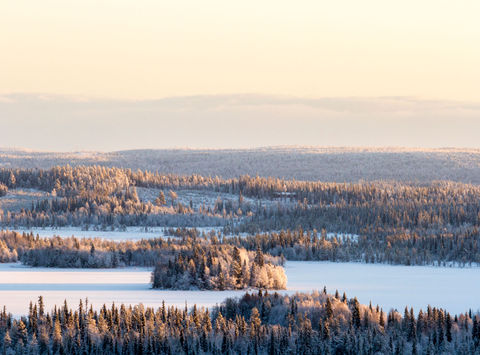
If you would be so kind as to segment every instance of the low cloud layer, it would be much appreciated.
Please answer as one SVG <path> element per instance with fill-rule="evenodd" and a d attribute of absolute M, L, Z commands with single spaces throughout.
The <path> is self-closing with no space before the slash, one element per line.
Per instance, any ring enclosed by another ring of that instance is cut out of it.
<path fill-rule="evenodd" d="M 409 97 L 351 98 L 322 98 L 314 99 L 278 96 L 244 94 L 234 95 L 177 97 L 144 101 L 128 101 L 30 94 L 0 95 L 0 116 L 1 134 L 0 147 L 24 147 L 33 149 L 61 151 L 82 150 L 102 150 L 107 151 L 124 149 L 184 147 L 201 148 L 240 148 L 279 145 L 364 146 L 457 147 L 480 147 L 478 136 L 480 129 L 480 103 L 426 100 Z"/>

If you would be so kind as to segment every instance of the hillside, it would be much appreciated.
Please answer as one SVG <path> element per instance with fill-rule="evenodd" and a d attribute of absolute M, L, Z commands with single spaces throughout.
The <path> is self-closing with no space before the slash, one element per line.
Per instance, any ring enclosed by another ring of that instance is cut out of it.
<path fill-rule="evenodd" d="M 449 180 L 466 183 L 480 184 L 480 149 L 460 149 L 362 148 L 292 147 L 269 147 L 263 148 L 236 150 L 204 150 L 182 149 L 156 150 L 135 150 L 112 152 L 84 152 L 56 153 L 9 149 L 0 149 L 0 167 L 39 168 L 47 168 L 58 165 L 98 165 L 157 171 L 162 173 L 216 175 L 226 178 L 236 177 L 243 174 L 265 176 L 281 177 L 289 179 L 347 182 L 382 180 L 414 181 L 422 183 L 437 180 Z"/>

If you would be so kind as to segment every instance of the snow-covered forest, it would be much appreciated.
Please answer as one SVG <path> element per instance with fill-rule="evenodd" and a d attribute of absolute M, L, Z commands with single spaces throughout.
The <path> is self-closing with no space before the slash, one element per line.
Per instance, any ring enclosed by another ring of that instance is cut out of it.
<path fill-rule="evenodd" d="M 379 262 L 410 264 L 438 264 L 450 262 L 462 264 L 479 263 L 480 186 L 443 181 L 429 183 L 365 182 L 346 184 L 302 181 L 243 176 L 230 179 L 196 175 L 184 176 L 102 167 L 73 167 L 65 166 L 46 170 L 0 169 L 0 182 L 8 187 L 8 194 L 0 199 L 0 223 L 5 228 L 56 227 L 73 226 L 106 230 L 123 230 L 128 226 L 197 227 L 222 227 L 224 235 L 243 236 L 228 243 L 254 250 L 260 244 L 263 251 L 295 260 L 329 260 Z M 356 234 L 356 238 L 325 238 L 325 232 Z M 28 191 L 30 198 L 26 199 L 25 194 L 15 195 L 19 191 Z"/>
<path fill-rule="evenodd" d="M 151 309 L 140 304 L 95 308 L 82 305 L 77 311 L 58 305 L 50 313 L 39 303 L 30 307 L 28 317 L 14 318 L 5 311 L 0 315 L 0 336 L 4 352 L 85 353 L 244 353 L 363 354 L 390 353 L 394 354 L 479 353 L 480 329 L 476 311 L 451 315 L 445 310 L 430 307 L 417 313 L 409 308 L 403 313 L 362 305 L 355 299 L 318 292 L 312 294 L 282 295 L 266 291 L 288 287 L 284 261 L 320 261 L 473 267 L 480 263 L 480 185 L 442 180 L 418 182 L 387 181 L 326 182 L 243 175 L 227 178 L 214 175 L 186 175 L 94 165 L 74 167 L 67 165 L 43 169 L 0 168 L 0 263 L 19 262 L 32 267 L 96 268 L 151 267 L 151 288 L 202 292 L 254 289 L 263 291 L 227 301 L 208 312 L 200 307 Z M 104 236 L 107 231 L 121 232 L 143 227 L 142 238 L 110 240 Z M 54 236 L 57 228 L 103 232 L 98 237 Z M 28 230 L 34 227 L 50 230 L 52 235 L 39 236 L 32 232 L 19 233 L 8 229 Z M 161 238 L 145 231 L 163 229 Z"/>
<path fill-rule="evenodd" d="M 136 305 L 104 305 L 98 310 L 94 310 L 86 300 L 73 309 L 66 303 L 57 307 L 50 312 L 45 309 L 43 297 L 39 297 L 37 302 L 31 303 L 26 317 L 14 318 L 4 309 L 0 314 L 0 324 L 1 348 L 4 353 L 77 354 L 323 354 L 478 354 L 480 350 L 480 331 L 479 316 L 470 312 L 452 316 L 445 310 L 432 307 L 416 312 L 411 308 L 405 308 L 404 312 L 386 311 L 377 306 L 360 304 L 356 298 L 348 299 L 345 294 L 330 295 L 323 291 L 289 296 L 260 291 L 256 293 L 247 293 L 239 299 L 228 299 L 222 304 L 211 309 L 200 308 L 194 305 L 191 309 L 163 306 L 157 309 Z"/>
<path fill-rule="evenodd" d="M 0 2 L 0 355 L 480 355 L 480 1 L 381 1 L 197 1 L 39 0 Z"/>
<path fill-rule="evenodd" d="M 166 288 L 189 289 L 193 288 L 218 290 L 254 288 L 265 289 L 285 289 L 287 281 L 283 267 L 274 264 L 280 262 L 279 258 L 266 257 L 259 248 L 255 253 L 249 252 L 244 249 L 225 245 L 215 248 L 208 248 L 199 244 L 176 253 L 174 260 L 168 260 L 164 259 L 157 262 L 152 277 L 153 288 Z"/>
<path fill-rule="evenodd" d="M 35 237 L 31 234 L 22 234 L 6 231 L 0 232 L 0 263 L 20 261 L 26 265 L 69 268 L 112 268 L 130 266 L 156 266 L 152 275 L 152 284 L 154 288 L 175 289 L 202 289 L 217 290 L 254 288 L 273 289 L 284 289 L 286 285 L 286 277 L 281 265 L 283 258 L 266 255 L 258 248 L 255 252 L 227 244 L 220 243 L 216 237 L 209 239 L 204 236 L 198 239 L 196 230 L 189 230 L 188 237 L 169 239 L 154 239 L 120 242 L 108 241 L 97 238 L 93 239 L 62 238 L 58 237 L 48 238 Z"/>
<path fill-rule="evenodd" d="M 111 152 L 74 152 L 68 153 L 40 152 L 18 149 L 0 149 L 0 167 L 11 168 L 36 168 L 47 169 L 60 165 L 98 165 L 108 167 L 118 167 L 136 170 L 158 171 L 163 174 L 217 176 L 224 178 L 232 178 L 244 175 L 304 180 L 317 180 L 329 182 L 351 182 L 389 180 L 394 181 L 427 183 L 437 180 L 446 180 L 467 183 L 480 184 L 480 149 L 443 148 L 439 149 L 413 148 L 377 148 L 285 146 L 250 149 L 175 149 L 153 150 L 134 150 Z"/>

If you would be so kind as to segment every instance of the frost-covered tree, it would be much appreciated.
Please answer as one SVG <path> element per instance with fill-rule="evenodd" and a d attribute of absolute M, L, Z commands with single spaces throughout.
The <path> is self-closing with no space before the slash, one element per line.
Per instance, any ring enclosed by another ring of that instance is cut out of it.
<path fill-rule="evenodd" d="M 155 204 L 158 206 L 164 206 L 166 203 L 165 195 L 164 195 L 163 191 L 160 191 L 157 198 L 155 200 Z"/>

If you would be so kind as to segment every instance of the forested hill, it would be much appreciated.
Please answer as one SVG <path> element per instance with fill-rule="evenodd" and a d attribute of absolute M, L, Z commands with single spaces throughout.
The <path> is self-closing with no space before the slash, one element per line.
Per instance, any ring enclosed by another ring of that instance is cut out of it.
<path fill-rule="evenodd" d="M 0 169 L 0 226 L 4 228 L 33 227 L 75 227 L 125 230 L 129 226 L 174 227 L 221 227 L 226 235 L 245 233 L 252 234 L 273 231 L 281 232 L 244 239 L 234 245 L 252 250 L 261 245 L 263 252 L 298 260 L 333 260 L 425 264 L 451 263 L 480 263 L 480 186 L 449 182 L 436 182 L 429 184 L 419 184 L 392 182 L 328 183 L 241 176 L 234 179 L 224 179 L 217 177 L 167 175 L 115 168 L 63 166 L 47 170 L 29 169 Z M 357 234 L 353 239 L 324 238 L 327 232 Z M 320 236 L 313 230 L 322 231 Z"/>
<path fill-rule="evenodd" d="M 480 149 L 423 149 L 401 148 L 333 148 L 311 147 L 270 147 L 266 148 L 230 150 L 204 150 L 180 149 L 158 150 L 135 150 L 103 153 L 99 152 L 54 153 L 7 149 L 0 149 L 0 167 L 11 168 L 41 168 L 45 169 L 60 165 L 96 165 L 137 169 L 184 175 L 196 174 L 206 176 L 219 176 L 225 178 L 231 178 L 247 174 L 251 176 L 276 177 L 300 180 L 317 180 L 333 182 L 351 182 L 381 180 L 407 181 L 424 183 L 436 180 L 447 180 L 467 183 L 480 184 Z"/>

